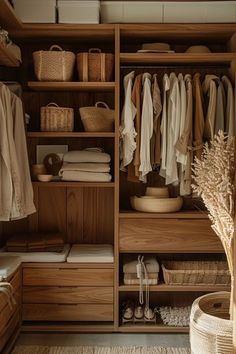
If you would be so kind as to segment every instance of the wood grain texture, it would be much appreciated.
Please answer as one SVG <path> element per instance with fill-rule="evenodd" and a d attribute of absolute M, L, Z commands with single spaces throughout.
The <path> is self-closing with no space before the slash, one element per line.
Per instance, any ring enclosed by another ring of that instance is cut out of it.
<path fill-rule="evenodd" d="M 6 325 L 4 328 L 4 332 L 2 333 L 0 333 L 0 352 L 2 352 L 2 350 L 9 340 L 14 332 L 16 332 L 19 327 L 20 319 L 20 315 L 19 311 L 16 311 L 12 318 L 10 320 Z"/>
<path fill-rule="evenodd" d="M 114 137 L 115 135 L 115 133 L 111 132 L 28 132 L 27 135 L 28 138 L 74 138 L 89 138 L 94 137 L 92 138 L 102 137 L 107 138 Z"/>
<path fill-rule="evenodd" d="M 16 304 L 12 306 L 14 307 L 10 307 L 8 303 L 6 303 L 2 310 L 0 312 L 0 335 L 4 332 L 7 325 L 11 318 L 14 316 L 15 312 L 18 312 L 20 308 L 20 302 L 21 294 L 21 290 L 19 290 L 13 294 L 16 302 Z"/>
<path fill-rule="evenodd" d="M 29 285 L 46 286 L 113 286 L 113 269 L 62 269 L 64 268 L 56 269 L 43 268 L 36 271 L 27 268 L 23 270 L 23 285 L 25 286 Z"/>
<path fill-rule="evenodd" d="M 112 322 L 98 322 L 100 321 L 85 323 L 87 322 L 60 322 L 55 323 L 51 322 L 44 321 L 46 322 L 23 322 L 21 329 L 21 333 L 29 333 L 33 331 L 44 333 L 44 332 L 48 333 L 52 332 L 63 333 L 90 333 L 88 334 L 95 333 L 110 333 L 114 332 L 114 326 Z"/>
<path fill-rule="evenodd" d="M 23 304 L 23 320 L 26 321 L 89 321 L 113 321 L 113 305 L 97 304 L 87 304 L 67 305 L 45 304 Z"/>
<path fill-rule="evenodd" d="M 210 222 L 207 220 L 202 220 L 199 222 L 198 220 L 170 219 L 163 220 L 155 219 L 120 219 L 120 251 L 131 251 L 144 252 L 142 251 L 174 253 L 179 252 L 222 252 L 223 250 L 220 242 L 215 234 L 210 227 Z"/>
<path fill-rule="evenodd" d="M 38 91 L 100 91 L 98 92 L 105 91 L 113 91 L 115 87 L 115 83 L 113 82 L 71 82 L 44 82 L 34 81 L 30 81 L 28 82 L 28 86 L 31 90 Z"/>
<path fill-rule="evenodd" d="M 8 0 L 1 0 L 0 3 L 0 23 L 3 28 L 9 30 L 13 29 L 16 30 L 20 30 L 22 27 L 22 23 L 20 19 L 18 18 L 17 17 L 12 6 L 10 4 Z"/>
<path fill-rule="evenodd" d="M 39 303 L 44 304 L 42 303 L 67 304 L 86 304 L 97 303 L 101 304 L 105 303 L 109 304 L 113 304 L 113 287 L 52 287 L 28 286 L 23 288 L 23 304 L 32 303 L 36 304 Z"/>

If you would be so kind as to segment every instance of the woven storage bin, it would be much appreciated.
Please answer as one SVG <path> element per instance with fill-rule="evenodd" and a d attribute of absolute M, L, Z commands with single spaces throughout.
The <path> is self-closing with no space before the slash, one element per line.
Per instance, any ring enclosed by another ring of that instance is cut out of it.
<path fill-rule="evenodd" d="M 68 108 L 60 107 L 55 103 L 50 103 L 46 106 L 41 108 L 41 116 L 40 125 L 41 131 L 73 131 L 74 125 L 74 111 L 72 108 Z"/>
<path fill-rule="evenodd" d="M 110 109 L 108 105 L 106 103 L 102 102 L 97 102 L 94 107 L 83 107 L 79 109 L 81 117 L 81 118 L 85 131 L 94 132 L 110 132 L 114 131 L 114 126 L 115 114 L 114 110 Z M 99 105 L 103 105 L 105 107 L 98 107 Z"/>
<path fill-rule="evenodd" d="M 123 280 L 125 285 L 138 285 L 140 284 L 140 280 L 141 279 L 137 278 L 137 274 L 130 273 L 126 273 L 125 275 L 124 273 L 124 278 Z M 153 285 L 157 285 L 158 283 L 159 277 L 159 273 L 148 273 L 148 279 L 143 278 L 143 284 L 146 285 L 146 284 Z"/>
<path fill-rule="evenodd" d="M 75 61 L 75 54 L 69 51 L 64 51 L 60 46 L 54 45 L 50 47 L 49 51 L 37 51 L 33 53 L 34 67 L 35 72 L 36 76 L 39 81 L 68 81 L 72 80 Z"/>
<path fill-rule="evenodd" d="M 230 274 L 228 269 L 227 262 L 221 261 L 164 261 L 162 265 L 164 280 L 166 284 L 175 285 L 179 284 L 180 285 L 186 284 L 190 285 L 201 284 L 214 284 L 229 285 L 231 281 Z"/>
<path fill-rule="evenodd" d="M 88 53 L 77 53 L 77 65 L 78 73 L 80 81 L 101 81 L 103 82 L 108 81 L 112 81 L 113 76 L 114 62 L 114 55 L 110 53 L 102 53 L 100 49 L 96 48 L 91 48 Z"/>
<path fill-rule="evenodd" d="M 229 313 L 230 293 L 226 292 L 218 292 L 216 293 L 208 294 L 198 298 L 193 303 L 190 316 L 190 332 L 191 354 L 230 354 L 234 353 L 233 344 L 233 321 L 229 320 Z"/>

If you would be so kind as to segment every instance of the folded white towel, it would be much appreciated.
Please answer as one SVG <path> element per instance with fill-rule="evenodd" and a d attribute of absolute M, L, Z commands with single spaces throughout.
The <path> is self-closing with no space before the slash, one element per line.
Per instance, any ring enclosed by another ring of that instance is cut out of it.
<path fill-rule="evenodd" d="M 62 180 L 68 181 L 72 181 L 91 182 L 110 182 L 112 178 L 112 176 L 108 173 L 103 173 L 99 172 L 97 173 L 93 172 L 75 171 L 64 171 L 60 174 L 62 175 Z"/>
<path fill-rule="evenodd" d="M 65 171 L 79 171 L 90 172 L 94 172 L 103 173 L 101 172 L 109 173 L 110 171 L 110 165 L 107 163 L 64 163 L 60 171 L 59 170 L 59 175 L 60 175 Z"/>
<path fill-rule="evenodd" d="M 64 162 L 75 163 L 108 163 L 112 160 L 109 154 L 102 152 L 96 149 L 86 149 L 88 150 L 71 151 L 67 152 L 64 156 Z"/>

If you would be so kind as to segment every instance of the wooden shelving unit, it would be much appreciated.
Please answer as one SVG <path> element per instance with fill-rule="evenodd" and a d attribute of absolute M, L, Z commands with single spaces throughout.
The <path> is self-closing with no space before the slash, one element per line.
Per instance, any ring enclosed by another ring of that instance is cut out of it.
<path fill-rule="evenodd" d="M 32 81 L 28 82 L 28 88 L 29 88 L 34 91 L 92 91 L 99 92 L 110 91 L 114 91 L 115 87 L 115 83 L 113 82 L 47 82 Z"/>
<path fill-rule="evenodd" d="M 208 219 L 208 216 L 206 211 L 183 211 L 172 213 L 148 213 L 140 212 L 133 210 L 126 211 L 122 210 L 119 214 L 119 218 L 122 219 L 131 219 L 129 218 L 136 219 L 204 219 L 202 218 Z"/>
<path fill-rule="evenodd" d="M 115 137 L 115 133 L 113 132 L 27 132 L 27 137 L 30 138 L 113 138 Z"/>
<path fill-rule="evenodd" d="M 127 324 L 119 326 L 119 332 L 124 333 L 189 333 L 189 327 L 181 327 L 175 326 L 177 327 L 168 326 L 157 324 L 156 325 L 152 324 L 153 325 L 145 324 L 137 324 L 129 325 L 131 324 Z"/>
<path fill-rule="evenodd" d="M 114 182 L 80 182 L 60 181 L 56 181 L 44 182 L 40 182 L 34 181 L 36 182 L 32 182 L 33 185 L 39 187 L 59 188 L 71 187 L 76 188 L 90 187 L 97 188 L 114 188 L 115 184 Z"/>
<path fill-rule="evenodd" d="M 211 64 L 215 65 L 216 64 L 230 64 L 236 58 L 235 53 L 205 53 L 201 54 L 195 53 L 194 54 L 190 53 L 166 53 L 168 54 L 160 53 L 121 53 L 120 58 L 121 64 L 178 64 L 182 65 L 183 64 L 201 64 L 199 65 Z"/>
<path fill-rule="evenodd" d="M 8 48 L 1 43 L 0 44 L 0 65 L 6 66 L 9 67 L 16 67 L 20 66 L 20 64 L 19 62 L 12 54 L 8 49 Z"/>
<path fill-rule="evenodd" d="M 193 285 L 167 285 L 162 283 L 158 285 L 151 285 L 148 289 L 152 292 L 205 292 L 226 291 L 230 291 L 230 286 L 216 285 L 203 285 L 205 284 L 192 286 Z M 139 290 L 139 286 L 131 285 L 120 285 L 119 287 L 119 291 L 122 292 L 138 292 Z"/>

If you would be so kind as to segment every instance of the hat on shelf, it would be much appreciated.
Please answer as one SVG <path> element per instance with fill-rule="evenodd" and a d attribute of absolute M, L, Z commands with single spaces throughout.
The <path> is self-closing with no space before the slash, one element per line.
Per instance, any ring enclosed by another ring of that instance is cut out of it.
<path fill-rule="evenodd" d="M 186 51 L 186 53 L 211 53 L 211 51 L 207 46 L 201 45 L 193 45 L 195 46 L 190 46 Z"/>
<path fill-rule="evenodd" d="M 142 45 L 142 49 L 138 50 L 138 52 L 143 53 L 171 53 L 175 51 L 171 50 L 170 45 L 167 43 L 145 43 L 143 44 Z"/>

